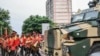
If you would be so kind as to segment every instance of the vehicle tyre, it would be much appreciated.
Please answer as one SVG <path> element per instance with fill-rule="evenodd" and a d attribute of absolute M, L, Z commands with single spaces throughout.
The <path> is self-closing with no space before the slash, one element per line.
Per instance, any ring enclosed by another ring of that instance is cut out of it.
<path fill-rule="evenodd" d="M 100 52 L 100 44 L 94 44 L 90 49 L 87 56 L 96 56 L 98 55 L 96 53 Z M 95 52 L 95 55 L 94 54 Z M 99 53 L 99 55 L 100 55 L 100 54 Z"/>

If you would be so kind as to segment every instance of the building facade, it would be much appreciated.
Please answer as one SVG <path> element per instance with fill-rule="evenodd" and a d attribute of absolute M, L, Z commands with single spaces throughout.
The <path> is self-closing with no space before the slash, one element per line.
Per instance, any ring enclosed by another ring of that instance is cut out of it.
<path fill-rule="evenodd" d="M 61 24 L 66 24 L 70 23 L 72 12 L 72 0 L 47 0 L 46 3 L 46 13 L 47 17 L 53 21 L 54 23 Z"/>

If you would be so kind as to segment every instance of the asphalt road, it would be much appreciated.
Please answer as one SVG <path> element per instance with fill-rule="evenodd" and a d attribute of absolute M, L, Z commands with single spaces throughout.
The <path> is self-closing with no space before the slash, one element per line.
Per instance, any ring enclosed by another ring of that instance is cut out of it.
<path fill-rule="evenodd" d="M 42 50 L 41 48 L 39 51 L 39 52 L 41 55 L 42 56 L 48 56 L 46 55 L 45 54 Z M 2 56 L 1 53 L 1 47 L 0 50 L 0 56 Z M 29 55 L 32 56 L 32 54 Z M 25 52 L 24 51 L 24 53 L 25 53 Z"/>
<path fill-rule="evenodd" d="M 100 56 L 100 52 L 96 52 L 90 55 L 91 56 Z"/>

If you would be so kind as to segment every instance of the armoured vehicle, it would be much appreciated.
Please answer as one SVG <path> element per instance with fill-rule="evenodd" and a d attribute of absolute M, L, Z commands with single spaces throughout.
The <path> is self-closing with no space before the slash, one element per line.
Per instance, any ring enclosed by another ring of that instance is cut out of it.
<path fill-rule="evenodd" d="M 45 32 L 45 36 L 44 39 L 45 39 L 43 44 L 43 48 L 45 52 L 46 53 L 50 56 L 91 56 L 94 54 L 92 53 L 99 52 L 100 52 L 100 1 L 98 0 L 93 0 L 93 1 L 89 3 L 90 8 L 88 9 L 83 10 L 74 15 L 71 19 L 71 23 L 66 26 L 62 27 L 54 28 L 50 29 Z"/>

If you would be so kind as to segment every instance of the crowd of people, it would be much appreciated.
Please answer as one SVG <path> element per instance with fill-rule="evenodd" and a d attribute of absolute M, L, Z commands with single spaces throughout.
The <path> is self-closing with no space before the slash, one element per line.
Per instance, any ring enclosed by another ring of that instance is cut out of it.
<path fill-rule="evenodd" d="M 4 36 L 6 35 L 4 35 L 0 37 L 0 46 L 1 48 L 2 56 L 30 56 L 31 53 L 32 55 L 33 56 L 37 56 L 35 55 L 40 56 L 41 56 L 39 52 L 39 48 L 41 48 L 41 44 L 40 46 L 42 39 L 43 41 L 43 36 L 37 32 L 33 31 L 32 33 L 24 34 L 23 33 L 20 37 L 17 33 L 18 32 L 12 31 L 14 32 L 10 35 Z"/>

